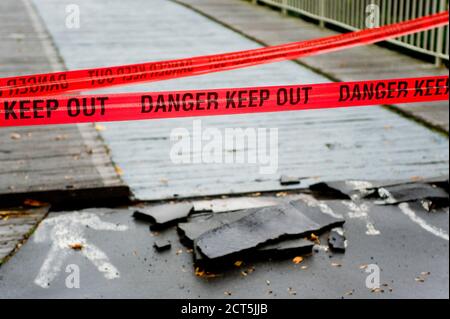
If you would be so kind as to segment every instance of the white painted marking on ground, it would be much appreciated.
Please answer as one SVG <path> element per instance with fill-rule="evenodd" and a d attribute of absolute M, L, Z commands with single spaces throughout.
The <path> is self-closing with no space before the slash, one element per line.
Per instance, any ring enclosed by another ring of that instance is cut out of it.
<path fill-rule="evenodd" d="M 280 203 L 272 198 L 258 197 L 240 197 L 238 198 L 230 198 L 220 199 L 206 200 L 194 201 L 193 204 L 196 211 L 207 210 L 211 210 L 215 213 L 247 209 L 258 208 L 274 206 Z"/>
<path fill-rule="evenodd" d="M 346 206 L 351 210 L 347 214 L 349 218 L 354 219 L 359 219 L 364 221 L 366 225 L 366 234 L 370 236 L 376 236 L 381 234 L 382 233 L 378 230 L 376 228 L 370 219 L 368 212 L 369 212 L 369 207 L 367 204 L 363 203 L 355 204 L 357 203 L 346 201 L 342 201 L 342 204 Z"/>
<path fill-rule="evenodd" d="M 354 194 L 351 196 L 353 200 L 357 200 L 361 198 L 362 195 L 365 195 L 370 193 L 369 189 L 371 189 L 373 188 L 373 184 L 369 182 L 365 181 L 362 181 L 353 180 L 349 181 L 346 181 L 346 185 L 350 186 L 351 188 L 360 192 L 362 194 Z"/>
<path fill-rule="evenodd" d="M 82 254 L 96 266 L 99 271 L 103 273 L 105 278 L 110 279 L 120 278 L 120 273 L 116 267 L 110 262 L 106 254 L 94 245 L 87 242 L 84 232 L 87 228 L 91 228 L 95 230 L 120 231 L 124 231 L 129 228 L 124 225 L 118 225 L 103 221 L 99 218 L 99 214 L 74 212 L 72 213 L 49 218 L 44 220 L 38 228 L 33 237 L 35 242 L 51 241 L 52 246 L 34 282 L 38 285 L 44 288 L 48 288 L 51 282 L 57 277 L 61 270 L 65 259 L 72 253 L 76 253 L 70 246 L 74 244 L 80 244 L 83 248 L 78 252 Z"/>
<path fill-rule="evenodd" d="M 325 203 L 314 198 L 313 196 L 305 194 L 301 194 L 299 197 L 302 201 L 306 203 L 309 207 L 315 207 L 319 208 L 321 212 L 337 219 L 342 219 L 343 217 L 340 213 L 336 213 Z"/>
<path fill-rule="evenodd" d="M 400 210 L 414 222 L 420 226 L 420 227 L 436 236 L 445 240 L 449 241 L 449 237 L 448 233 L 444 230 L 434 226 L 430 225 L 423 219 L 416 215 L 416 214 L 410 207 L 408 203 L 400 203 L 399 206 Z"/>

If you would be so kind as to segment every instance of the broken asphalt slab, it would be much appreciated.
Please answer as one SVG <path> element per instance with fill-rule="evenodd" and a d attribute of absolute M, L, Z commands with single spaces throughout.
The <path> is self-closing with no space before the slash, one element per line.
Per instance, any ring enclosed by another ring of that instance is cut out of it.
<path fill-rule="evenodd" d="M 439 207 L 448 207 L 449 203 L 449 194 L 443 189 L 429 184 L 421 183 L 414 183 L 412 184 L 405 184 L 401 185 L 389 186 L 382 187 L 378 189 L 378 194 L 381 199 L 387 204 L 396 204 L 405 202 L 420 201 L 430 201 L 434 206 Z"/>
<path fill-rule="evenodd" d="M 196 244 L 197 239 L 202 235 L 212 230 L 233 222 L 238 220 L 258 210 L 256 209 L 252 209 L 234 212 L 210 214 L 205 214 L 204 216 L 192 218 L 188 223 L 182 223 L 178 225 L 178 232 L 181 238 L 181 242 L 193 248 L 195 264 L 207 268 L 213 268 L 217 266 L 223 267 L 232 264 L 235 260 L 223 259 L 213 263 L 202 255 L 198 250 Z M 247 252 L 241 256 L 235 255 L 232 257 L 244 259 L 247 261 L 254 260 L 261 260 L 289 258 L 304 254 L 310 253 L 314 244 L 310 241 L 301 238 L 299 239 L 282 239 L 275 243 L 260 246 L 250 252 Z"/>
<path fill-rule="evenodd" d="M 181 221 L 185 221 L 193 209 L 193 205 L 188 203 L 178 203 L 176 204 L 168 204 L 153 206 L 149 206 L 140 208 L 136 210 L 133 215 L 134 218 L 152 223 L 153 224 L 149 227 L 153 230 L 157 230 L 169 227 L 174 225 Z"/>
<path fill-rule="evenodd" d="M 209 259 L 221 258 L 244 252 L 270 242 L 276 240 L 291 236 L 301 237 L 316 232 L 320 232 L 328 227 L 343 224 L 345 220 L 339 220 L 324 214 L 317 208 L 311 207 L 300 201 L 296 201 L 288 204 L 272 207 L 257 209 L 242 218 L 209 231 L 201 235 L 195 242 L 196 247 L 203 255 Z"/>
<path fill-rule="evenodd" d="M 380 189 L 392 190 L 394 192 L 398 192 L 397 196 L 398 198 L 394 203 L 431 198 L 446 198 L 445 191 L 448 199 L 448 190 L 449 180 L 448 176 L 442 176 L 440 177 L 414 180 L 382 181 L 363 181 L 359 180 L 340 181 L 322 182 L 310 185 L 309 189 L 312 191 L 315 196 L 326 199 L 350 199 L 357 200 L 367 198 L 376 198 L 380 196 Z"/>
<path fill-rule="evenodd" d="M 409 204 L 416 217 L 420 217 L 422 223 L 417 223 L 417 218 L 411 218 L 394 205 L 387 206 L 367 205 L 366 218 L 352 212 L 351 201 L 319 201 L 322 208 L 329 207 L 336 215 L 341 214 L 346 218 L 346 236 L 351 243 L 345 254 L 330 255 L 322 251 L 303 261 L 302 266 L 307 266 L 308 270 L 302 270 L 290 260 L 253 263 L 255 270 L 243 278 L 240 272 L 246 269 L 232 269 L 212 279 L 198 278 L 193 271 L 192 256 L 179 241 L 177 231 L 172 228 L 165 231 L 164 238 L 170 240 L 173 246 L 171 251 L 160 255 L 152 246 L 155 237 L 150 237 L 147 224 L 137 222 L 130 216 L 135 209 L 90 209 L 79 212 L 52 213 L 48 217 L 52 222 L 46 226 L 40 225 L 41 231 L 34 233 L 17 254 L 0 268 L 0 298 L 202 298 L 226 298 L 224 291 L 231 291 L 234 298 L 449 298 L 449 241 L 435 235 L 428 226 L 439 228 L 448 235 L 448 212 L 429 214 L 425 210 L 416 211 L 414 206 Z M 81 252 L 67 248 L 68 253 L 59 260 L 61 266 L 50 285 L 44 288 L 36 284 L 35 280 L 48 256 L 53 243 L 52 230 L 59 225 L 64 225 L 68 219 L 53 219 L 62 215 L 70 216 L 68 220 L 76 223 L 86 221 L 85 213 L 97 215 L 101 223 L 120 230 L 97 230 L 91 227 L 82 227 L 85 243 L 95 246 L 107 256 L 109 263 L 116 268 L 120 276 L 109 279 Z M 362 265 L 374 264 L 379 266 L 381 283 L 387 283 L 393 288 L 393 292 L 374 293 L 364 285 L 368 274 L 362 269 Z M 80 270 L 80 289 L 67 289 L 65 285 L 66 278 L 69 274 L 64 271 L 70 265 L 77 265 Z M 379 231 L 380 235 L 367 235 L 367 220 Z M 415 278 L 423 272 L 431 272 L 424 282 L 416 282 Z M 287 293 L 288 286 L 298 292 L 295 297 Z M 339 263 L 342 267 L 333 267 L 330 263 Z M 353 291 L 352 295 L 345 295 L 349 291 Z"/>

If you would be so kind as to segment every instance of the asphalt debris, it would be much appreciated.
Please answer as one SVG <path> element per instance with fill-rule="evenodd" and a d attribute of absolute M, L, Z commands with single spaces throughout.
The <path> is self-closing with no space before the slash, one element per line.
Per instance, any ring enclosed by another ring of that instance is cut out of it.
<path fill-rule="evenodd" d="M 179 203 L 177 204 L 167 204 L 147 207 L 141 208 L 135 211 L 133 215 L 134 218 L 152 223 L 153 224 L 149 227 L 153 230 L 158 230 L 166 228 L 175 225 L 180 222 L 186 221 L 188 217 L 193 209 L 193 205 L 186 203 Z"/>
<path fill-rule="evenodd" d="M 347 240 L 345 234 L 345 232 L 343 228 L 335 228 L 330 231 L 330 233 L 328 237 L 328 241 L 329 245 L 332 250 L 340 252 L 344 252 L 346 250 L 347 246 Z"/>
<path fill-rule="evenodd" d="M 322 182 L 314 184 L 309 187 L 312 192 L 318 197 L 322 198 L 343 199 L 360 199 L 369 196 L 376 191 L 373 184 L 367 181 L 336 181 L 334 182 Z"/>

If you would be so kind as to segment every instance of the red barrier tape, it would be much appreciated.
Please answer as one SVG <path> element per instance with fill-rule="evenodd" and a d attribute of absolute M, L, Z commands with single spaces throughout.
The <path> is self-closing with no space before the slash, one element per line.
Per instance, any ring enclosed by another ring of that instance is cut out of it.
<path fill-rule="evenodd" d="M 35 125 L 64 124 L 152 119 L 201 116 L 223 115 L 333 108 L 343 108 L 368 105 L 391 104 L 446 100 L 449 98 L 449 76 L 432 77 L 337 83 L 228 89 L 128 94 L 45 97 L 6 99 L 0 100 L 0 127 Z"/>
<path fill-rule="evenodd" d="M 246 67 L 260 64 L 280 61 L 340 50 L 357 46 L 369 44 L 441 26 L 448 24 L 449 13 L 446 11 L 441 13 L 396 24 L 319 39 L 245 51 L 175 60 L 102 68 L 34 75 L 4 78 L 0 80 L 0 98 L 53 95 L 76 91 L 96 89 L 126 84 L 164 80 L 203 74 Z"/>

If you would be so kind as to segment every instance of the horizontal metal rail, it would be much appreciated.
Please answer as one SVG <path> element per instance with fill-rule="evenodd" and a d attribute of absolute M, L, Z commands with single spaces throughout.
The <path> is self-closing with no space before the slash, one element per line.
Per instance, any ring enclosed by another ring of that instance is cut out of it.
<path fill-rule="evenodd" d="M 404 21 L 448 10 L 449 0 L 252 0 L 253 3 L 262 2 L 280 8 L 283 13 L 294 12 L 317 21 L 323 27 L 327 24 L 334 25 L 352 31 Z M 437 65 L 441 65 L 443 60 L 449 60 L 449 26 L 447 26 L 415 34 L 405 36 L 391 40 L 389 42 L 416 52 L 434 57 Z"/>

